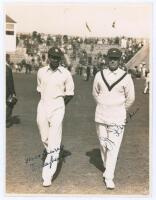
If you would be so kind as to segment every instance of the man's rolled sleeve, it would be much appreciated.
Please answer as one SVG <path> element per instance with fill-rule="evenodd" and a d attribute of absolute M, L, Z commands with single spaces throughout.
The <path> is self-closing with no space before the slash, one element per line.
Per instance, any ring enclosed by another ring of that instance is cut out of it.
<path fill-rule="evenodd" d="M 65 96 L 68 96 L 72 95 L 73 97 L 74 93 L 74 84 L 72 76 L 69 71 L 67 74 L 67 78 L 65 84 Z"/>

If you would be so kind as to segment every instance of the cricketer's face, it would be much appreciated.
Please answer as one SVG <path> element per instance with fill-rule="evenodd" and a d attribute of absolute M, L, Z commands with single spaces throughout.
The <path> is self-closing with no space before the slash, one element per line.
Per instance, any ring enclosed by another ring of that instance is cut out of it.
<path fill-rule="evenodd" d="M 51 56 L 50 55 L 49 60 L 50 67 L 52 70 L 56 70 L 58 67 L 60 62 L 60 58 Z"/>
<path fill-rule="evenodd" d="M 109 59 L 108 63 L 110 71 L 114 71 L 118 69 L 119 65 L 119 59 L 117 58 L 109 58 Z"/>

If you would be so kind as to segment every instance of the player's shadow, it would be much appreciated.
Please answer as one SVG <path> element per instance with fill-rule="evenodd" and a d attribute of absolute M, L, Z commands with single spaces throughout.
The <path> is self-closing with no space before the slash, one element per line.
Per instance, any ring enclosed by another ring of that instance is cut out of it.
<path fill-rule="evenodd" d="M 93 149 L 90 151 L 86 152 L 86 154 L 89 158 L 89 162 L 92 164 L 98 169 L 103 172 L 104 170 L 103 163 L 101 158 L 100 149 Z"/>
<path fill-rule="evenodd" d="M 56 179 L 60 172 L 63 165 L 63 163 L 65 163 L 68 156 L 71 156 L 72 153 L 69 151 L 64 149 L 64 147 L 63 147 L 60 152 L 60 157 L 56 172 L 53 177 L 53 181 Z"/>

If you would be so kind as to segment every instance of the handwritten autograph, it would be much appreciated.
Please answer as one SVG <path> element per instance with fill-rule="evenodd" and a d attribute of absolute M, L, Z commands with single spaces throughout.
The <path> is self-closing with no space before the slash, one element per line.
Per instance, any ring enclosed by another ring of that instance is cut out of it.
<path fill-rule="evenodd" d="M 25 163 L 27 164 L 37 159 L 42 159 L 43 156 L 45 156 L 45 150 L 43 153 L 36 155 L 32 157 L 29 157 L 25 158 Z M 60 148 L 56 148 L 53 150 L 49 152 L 46 153 L 49 154 L 53 153 L 58 152 L 58 151 L 63 152 L 64 145 L 63 147 L 63 144 Z"/>
<path fill-rule="evenodd" d="M 65 157 L 69 156 L 70 154 L 71 156 L 70 152 L 69 152 L 65 150 L 64 151 L 64 147 L 63 145 L 59 148 L 53 149 L 53 150 L 47 153 L 46 154 L 44 149 L 43 153 L 30 157 L 25 158 L 25 163 L 31 167 L 32 171 L 37 171 L 35 170 L 41 167 L 44 167 L 48 165 L 49 165 L 51 169 L 51 167 L 53 163 L 53 162 L 58 161 L 66 162 L 65 161 Z M 48 163 L 43 163 L 44 161 L 43 160 L 43 156 L 45 161 L 45 157 L 48 157 L 46 156 L 51 154 L 50 158 L 50 162 Z M 36 159 L 41 159 L 43 162 L 41 163 L 43 164 L 39 165 L 33 161 L 38 160 Z M 56 151 L 57 152 L 59 156 L 57 158 L 55 157 L 54 159 L 53 155 L 56 155 Z"/>
<path fill-rule="evenodd" d="M 124 127 L 124 125 L 121 125 L 113 124 L 111 125 L 105 125 L 108 127 L 106 127 L 108 131 L 113 132 L 115 132 L 113 133 L 117 135 L 115 136 L 119 136 L 121 134 Z M 36 155 L 32 157 L 29 157 L 25 158 L 25 163 L 30 165 L 32 168 L 34 165 L 33 161 L 39 159 L 43 160 L 42 159 L 45 153 L 43 151 L 43 153 Z M 48 165 L 50 166 L 51 169 L 51 167 L 53 162 L 60 161 L 58 160 L 63 160 L 65 163 L 65 157 L 63 154 L 61 155 L 56 158 L 55 158 L 51 155 L 50 162 L 48 163 L 43 163 L 45 164 L 41 166 L 44 167 Z M 128 115 L 125 122 L 127 124 L 137 113 L 140 109 L 139 108 L 135 108 L 137 109 L 131 113 L 128 113 Z M 64 147 L 64 146 L 59 147 L 61 148 L 57 148 L 47 153 L 47 154 L 52 154 L 59 151 L 62 152 Z M 107 139 L 103 138 L 99 138 L 104 141 Z"/>
<path fill-rule="evenodd" d="M 39 154 L 37 155 L 33 156 L 35 157 L 29 157 L 25 159 L 25 163 L 27 164 L 37 159 L 41 158 L 43 154 Z"/>
<path fill-rule="evenodd" d="M 106 128 L 108 132 L 112 132 L 117 136 L 119 136 L 123 131 L 125 125 L 118 125 L 114 123 L 110 124 L 112 125 L 105 125 Z M 127 124 L 129 121 L 130 120 L 134 117 L 139 110 L 139 108 L 136 109 L 136 110 L 131 113 L 128 113 L 128 117 L 126 119 L 125 123 Z"/>
<path fill-rule="evenodd" d="M 103 137 L 99 137 L 100 141 L 101 139 L 102 145 L 103 147 L 104 145 L 104 147 L 109 149 L 110 150 L 111 150 L 113 145 L 114 145 L 114 142 L 112 141 L 108 138 Z"/>
<path fill-rule="evenodd" d="M 126 124 L 130 121 L 128 120 L 132 120 L 132 119 L 140 109 L 141 108 L 136 108 L 136 110 L 131 113 L 128 113 L 128 115 L 125 122 Z"/>
<path fill-rule="evenodd" d="M 45 167 L 49 165 L 50 169 L 51 168 L 53 163 L 60 160 L 62 158 L 58 156 L 57 158 L 54 158 L 53 155 L 51 155 L 50 160 L 50 162 L 48 162 L 44 163 L 43 167 Z"/>
<path fill-rule="evenodd" d="M 124 126 L 125 125 L 110 124 L 112 125 L 107 125 L 106 128 L 108 132 L 112 132 L 116 135 L 118 136 L 123 132 Z"/>

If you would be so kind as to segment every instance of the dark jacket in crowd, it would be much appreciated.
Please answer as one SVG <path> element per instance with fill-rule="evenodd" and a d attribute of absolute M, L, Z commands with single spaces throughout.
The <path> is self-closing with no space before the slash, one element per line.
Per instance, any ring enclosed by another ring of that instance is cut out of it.
<path fill-rule="evenodd" d="M 13 77 L 12 70 L 7 63 L 6 68 L 6 98 L 7 100 L 9 96 L 17 93 L 15 93 L 14 82 Z"/>

